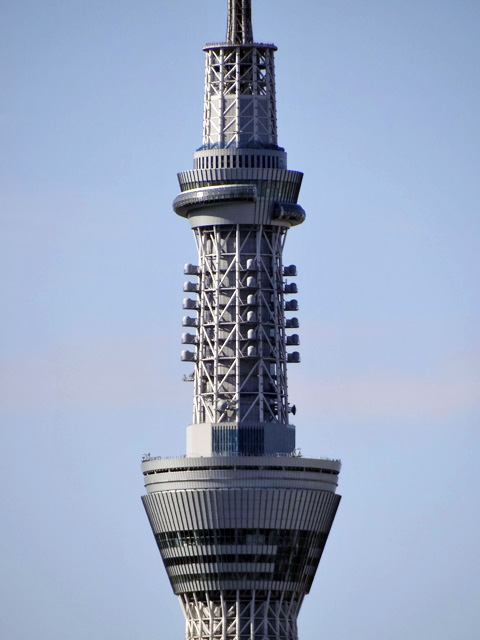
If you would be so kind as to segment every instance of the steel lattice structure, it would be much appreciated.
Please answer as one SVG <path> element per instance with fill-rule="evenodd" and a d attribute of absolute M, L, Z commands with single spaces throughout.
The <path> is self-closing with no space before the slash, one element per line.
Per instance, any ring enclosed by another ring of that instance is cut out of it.
<path fill-rule="evenodd" d="M 196 337 L 186 333 L 182 341 L 187 344 L 196 343 L 198 356 L 195 360 L 194 423 L 245 422 L 252 423 L 275 422 L 286 423 L 288 419 L 286 367 L 287 359 L 284 320 L 284 292 L 282 258 L 285 230 L 281 227 L 256 227 L 246 228 L 242 225 L 215 225 L 195 230 L 199 260 L 199 285 L 194 285 L 198 290 L 198 331 Z M 188 298 L 185 307 L 192 306 Z"/>
<path fill-rule="evenodd" d="M 253 36 L 251 16 L 251 0 L 232 0 L 228 4 L 227 42 L 230 44 L 238 44 L 253 43 Z"/>
<path fill-rule="evenodd" d="M 203 144 L 205 148 L 227 148 L 262 144 L 265 148 L 277 146 L 277 136 L 274 67 L 274 45 L 253 45 L 237 46 L 226 44 L 205 46 L 206 58 Z"/>
<path fill-rule="evenodd" d="M 188 597 L 183 597 L 181 601 L 186 619 L 186 637 L 190 640 L 201 640 L 208 638 L 214 640 L 222 640 L 226 638 L 237 640 L 247 637 L 269 638 L 273 637 L 279 640 L 291 640 L 297 637 L 297 616 L 301 603 L 293 597 L 288 595 L 284 598 L 272 599 L 270 593 L 260 593 L 257 601 L 255 592 L 236 591 L 229 594 L 220 593 L 218 601 L 212 601 L 207 593 L 204 601 L 198 600 L 191 601 Z"/>
<path fill-rule="evenodd" d="M 295 410 L 288 400 L 287 364 L 300 362 L 298 328 L 296 292 L 296 266 L 282 264 L 287 231 L 305 220 L 305 212 L 297 202 L 303 174 L 288 169 L 286 152 L 277 143 L 274 61 L 275 45 L 253 43 L 250 0 L 228 0 L 227 42 L 205 46 L 206 58 L 203 146 L 194 153 L 194 168 L 178 174 L 181 192 L 173 204 L 175 212 L 190 222 L 198 251 L 198 264 L 185 264 L 185 308 L 182 359 L 194 368 L 184 379 L 193 381 L 193 421 L 187 428 L 187 454 L 184 458 L 159 459 L 145 456 L 142 465 L 147 493 L 142 499 L 174 593 L 178 596 L 186 619 L 186 640 L 298 640 L 297 617 L 305 595 L 309 592 L 341 497 L 336 494 L 340 461 L 300 457 L 295 442 L 295 428 L 288 420 Z"/>

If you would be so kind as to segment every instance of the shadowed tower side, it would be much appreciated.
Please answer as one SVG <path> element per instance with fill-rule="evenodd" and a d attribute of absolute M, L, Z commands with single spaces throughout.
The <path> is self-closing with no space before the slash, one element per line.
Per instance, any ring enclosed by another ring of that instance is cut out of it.
<path fill-rule="evenodd" d="M 184 328 L 182 359 L 194 369 L 186 378 L 193 383 L 193 420 L 187 428 L 187 456 L 168 459 L 145 458 L 142 465 L 147 495 L 142 498 L 174 592 L 178 595 L 186 616 L 186 640 L 297 640 L 297 618 L 303 599 L 310 589 L 340 498 L 336 493 L 340 461 L 300 457 L 295 444 L 295 427 L 289 421 L 295 410 L 288 400 L 287 365 L 300 362 L 299 343 L 296 292 L 296 266 L 283 264 L 283 251 L 288 230 L 304 222 L 305 212 L 297 202 L 303 174 L 287 169 L 287 155 L 277 141 L 274 59 L 275 45 L 253 42 L 250 0 L 229 0 L 228 9 L 227 43 L 206 45 L 203 145 L 194 153 L 193 168 L 178 174 L 181 192 L 174 201 L 174 211 L 190 223 L 198 250 L 198 264 L 186 264 Z"/>

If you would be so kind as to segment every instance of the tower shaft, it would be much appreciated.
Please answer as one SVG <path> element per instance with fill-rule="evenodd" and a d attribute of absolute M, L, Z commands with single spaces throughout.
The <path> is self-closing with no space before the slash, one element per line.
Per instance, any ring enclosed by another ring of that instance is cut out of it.
<path fill-rule="evenodd" d="M 284 423 L 288 422 L 285 333 L 283 307 L 282 249 L 286 231 L 280 227 L 237 225 L 215 225 L 195 230 L 201 275 L 199 279 L 198 340 L 197 352 L 201 354 L 195 362 L 194 423 L 216 422 L 257 424 L 267 422 Z"/>
<path fill-rule="evenodd" d="M 189 221 L 194 232 L 198 251 L 198 265 L 186 265 L 186 274 L 197 277 L 198 281 L 185 283 L 184 290 L 197 296 L 184 299 L 184 309 L 197 315 L 184 317 L 183 325 L 197 331 L 183 333 L 182 342 L 195 348 L 182 351 L 182 359 L 194 363 L 194 402 L 193 421 L 187 432 L 187 455 L 290 453 L 295 449 L 294 427 L 290 425 L 287 383 L 287 362 L 300 362 L 298 351 L 287 352 L 287 346 L 299 345 L 298 334 L 287 335 L 286 329 L 299 327 L 297 317 L 285 319 L 285 311 L 296 311 L 299 303 L 288 296 L 297 292 L 296 284 L 284 278 L 297 275 L 295 265 L 284 267 L 282 256 L 287 230 L 303 221 L 306 214 L 297 202 L 303 174 L 288 170 L 286 152 L 276 144 L 275 89 L 273 57 L 275 46 L 251 44 L 239 45 L 207 45 L 204 118 L 204 144 L 194 155 L 194 169 L 179 174 L 181 193 L 174 201 L 174 210 Z"/>
<path fill-rule="evenodd" d="M 297 618 L 303 599 L 309 591 L 341 497 L 336 494 L 340 461 L 301 457 L 295 447 L 295 428 L 288 420 L 295 411 L 288 399 L 287 364 L 300 362 L 299 344 L 296 294 L 296 266 L 283 264 L 283 251 L 288 230 L 303 222 L 306 214 L 297 201 L 303 174 L 287 169 L 287 154 L 277 143 L 274 60 L 275 45 L 253 43 L 250 0 L 228 0 L 227 43 L 206 45 L 205 97 L 202 147 L 195 152 L 193 169 L 178 173 L 181 192 L 172 204 L 176 213 L 190 222 L 198 253 L 197 264 L 185 264 L 184 326 L 182 359 L 194 369 L 185 379 L 193 381 L 193 421 L 187 428 L 187 456 L 171 459 L 143 458 L 142 467 L 147 493 L 142 499 L 174 593 L 178 596 L 186 619 L 186 640 L 298 640 Z"/>

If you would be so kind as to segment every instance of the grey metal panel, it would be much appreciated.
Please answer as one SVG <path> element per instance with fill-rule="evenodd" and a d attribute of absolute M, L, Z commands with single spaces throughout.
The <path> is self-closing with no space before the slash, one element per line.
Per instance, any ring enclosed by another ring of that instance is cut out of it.
<path fill-rule="evenodd" d="M 154 493 L 144 497 L 144 502 L 154 534 L 173 532 L 240 530 L 260 531 L 264 530 L 297 531 L 310 531 L 327 536 L 332 523 L 339 497 L 332 493 L 325 492 L 281 490 L 269 490 L 267 497 L 264 491 L 256 489 L 229 489 L 220 491 L 182 491 Z M 215 563 L 199 563 L 197 582 L 201 574 L 205 574 L 201 581 L 202 589 L 237 588 L 258 585 L 255 581 L 234 578 L 237 572 L 247 572 L 245 562 L 231 564 L 232 573 L 226 570 L 225 579 L 221 578 L 221 555 Z M 312 573 L 308 558 L 313 558 L 312 551 L 308 547 L 302 551 L 301 572 L 303 576 L 301 584 L 288 580 L 282 584 L 277 580 L 261 578 L 271 588 L 295 590 L 308 589 L 311 581 L 303 582 Z M 173 585 L 176 592 L 192 589 L 193 574 L 189 579 L 184 565 L 166 567 L 171 579 L 180 579 Z M 185 556 L 184 548 L 175 549 L 176 554 L 162 554 L 165 559 Z M 250 553 L 257 553 L 265 546 L 252 543 L 246 545 Z M 252 576 L 262 569 L 258 563 L 250 566 Z M 187 553 L 194 553 L 195 545 L 193 541 Z M 308 502 L 309 508 L 303 508 Z"/>
<path fill-rule="evenodd" d="M 143 497 L 144 504 L 151 520 L 151 525 L 154 532 L 193 529 L 244 528 L 313 529 L 319 532 L 326 531 L 330 524 L 332 512 L 340 497 L 328 492 L 305 490 L 291 490 L 231 489 L 217 490 L 206 490 L 163 492 L 149 494 Z M 302 504 L 309 505 L 309 508 L 302 508 Z M 263 508 L 258 509 L 259 502 Z"/>

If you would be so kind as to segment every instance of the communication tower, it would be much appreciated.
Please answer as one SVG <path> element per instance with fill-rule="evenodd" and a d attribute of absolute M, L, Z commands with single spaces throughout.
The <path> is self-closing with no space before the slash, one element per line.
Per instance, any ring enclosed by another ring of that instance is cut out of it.
<path fill-rule="evenodd" d="M 194 154 L 194 167 L 178 175 L 181 192 L 172 204 L 176 213 L 190 222 L 198 252 L 198 265 L 186 264 L 185 308 L 182 360 L 191 364 L 194 372 L 184 378 L 193 381 L 193 421 L 187 428 L 187 456 L 161 459 L 144 456 L 142 466 L 147 494 L 142 499 L 174 593 L 179 597 L 186 619 L 186 640 L 297 640 L 297 616 L 305 595 L 309 592 L 341 497 L 336 494 L 340 461 L 300 457 L 295 444 L 295 427 L 288 421 L 295 408 L 288 403 L 287 363 L 299 363 L 298 319 L 290 314 L 298 310 L 294 265 L 284 266 L 282 257 L 287 231 L 305 220 L 305 212 L 297 202 L 303 174 L 287 169 L 287 154 L 277 143 L 274 61 L 275 45 L 253 42 L 250 0 L 229 0 L 226 43 L 206 45 L 203 145 Z"/>

